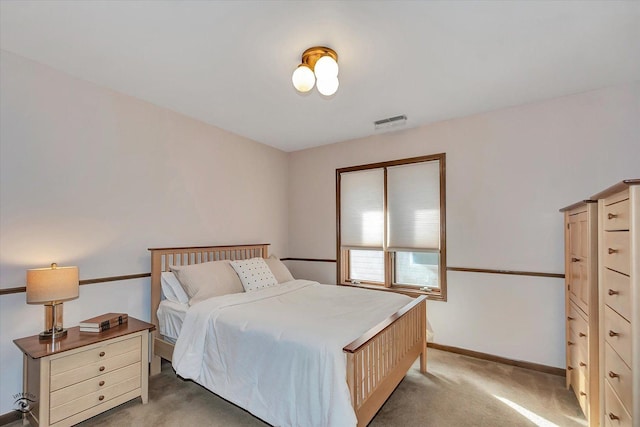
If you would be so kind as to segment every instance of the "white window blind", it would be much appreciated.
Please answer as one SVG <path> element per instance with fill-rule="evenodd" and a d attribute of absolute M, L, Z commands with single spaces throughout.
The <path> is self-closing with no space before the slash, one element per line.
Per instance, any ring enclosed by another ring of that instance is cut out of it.
<path fill-rule="evenodd" d="M 387 205 L 388 237 L 387 244 L 389 250 L 440 250 L 440 197 L 439 160 L 398 166 L 388 167 L 387 172 Z"/>
<path fill-rule="evenodd" d="M 346 248 L 364 248 L 379 249 L 383 248 L 384 224 L 383 206 L 384 202 L 384 169 L 374 169 L 372 170 L 358 171 L 342 173 L 340 177 L 340 225 L 341 247 Z"/>

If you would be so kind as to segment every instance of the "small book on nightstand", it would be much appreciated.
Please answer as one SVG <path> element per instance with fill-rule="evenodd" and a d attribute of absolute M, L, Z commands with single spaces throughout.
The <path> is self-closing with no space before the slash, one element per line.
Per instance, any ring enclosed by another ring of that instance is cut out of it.
<path fill-rule="evenodd" d="M 127 313 L 109 313 L 85 320 L 79 323 L 80 331 L 83 332 L 101 332 L 120 325 L 127 323 L 128 317 Z"/>

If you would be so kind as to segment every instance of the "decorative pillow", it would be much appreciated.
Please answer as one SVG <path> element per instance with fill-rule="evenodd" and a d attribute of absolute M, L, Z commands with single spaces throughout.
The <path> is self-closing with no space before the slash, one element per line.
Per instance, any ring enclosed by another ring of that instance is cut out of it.
<path fill-rule="evenodd" d="M 166 299 L 171 301 L 176 302 L 183 304 L 187 304 L 189 301 L 189 297 L 188 297 L 179 281 L 173 272 L 161 272 L 161 285 L 162 291 Z"/>
<path fill-rule="evenodd" d="M 212 297 L 235 293 L 243 292 L 243 286 L 233 268 L 231 268 L 229 260 L 222 260 L 184 266 L 170 266 L 189 298 L 190 305 Z"/>
<path fill-rule="evenodd" d="M 285 264 L 276 257 L 272 255 L 267 259 L 265 261 L 278 283 L 288 282 L 294 280 L 294 278 L 291 273 L 288 269 Z"/>
<path fill-rule="evenodd" d="M 247 292 L 265 288 L 277 285 L 279 283 L 274 276 L 263 258 L 252 258 L 252 259 L 236 261 L 232 261 L 231 265 L 236 272 L 240 279 L 244 288 Z"/>

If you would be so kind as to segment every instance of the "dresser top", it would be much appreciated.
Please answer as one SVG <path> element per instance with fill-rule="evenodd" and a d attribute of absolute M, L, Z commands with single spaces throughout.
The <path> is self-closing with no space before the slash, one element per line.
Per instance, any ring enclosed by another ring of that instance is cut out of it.
<path fill-rule="evenodd" d="M 565 207 L 559 210 L 561 212 L 569 211 L 589 203 L 597 203 L 597 201 L 595 200 L 586 199 L 575 203 Z"/>
<path fill-rule="evenodd" d="M 640 185 L 640 179 L 626 179 L 592 196 L 591 199 L 595 199 L 594 200 L 606 198 L 612 195 L 620 192 L 626 190 L 629 186 L 636 185 Z"/>
<path fill-rule="evenodd" d="M 67 335 L 61 338 L 52 340 L 41 340 L 38 335 L 17 339 L 14 342 L 22 352 L 35 359 L 94 344 L 103 341 L 138 332 L 145 330 L 152 331 L 155 329 L 155 325 L 128 316 L 128 323 L 98 333 L 92 332 L 80 332 L 78 326 L 67 329 Z"/>

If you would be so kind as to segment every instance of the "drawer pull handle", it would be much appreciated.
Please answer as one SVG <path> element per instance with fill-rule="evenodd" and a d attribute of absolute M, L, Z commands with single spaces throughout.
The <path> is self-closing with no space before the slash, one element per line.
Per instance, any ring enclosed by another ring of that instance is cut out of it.
<path fill-rule="evenodd" d="M 104 386 L 105 382 L 106 381 L 100 381 L 99 384 L 99 386 Z"/>
<path fill-rule="evenodd" d="M 619 336 L 619 333 L 615 332 L 611 330 L 610 330 L 608 334 L 609 334 L 610 337 L 614 337 Z"/>
<path fill-rule="evenodd" d="M 570 341 L 567 341 L 567 343 L 569 346 L 574 345 L 574 343 Z"/>
<path fill-rule="evenodd" d="M 100 358 L 101 357 L 105 356 L 105 352 L 103 351 L 99 353 Z"/>
<path fill-rule="evenodd" d="M 613 254 L 618 252 L 618 250 L 617 249 L 609 248 L 608 249 L 608 254 Z"/>
<path fill-rule="evenodd" d="M 572 321 L 576 319 L 570 316 L 567 316 L 567 320 Z"/>
<path fill-rule="evenodd" d="M 587 366 L 584 362 L 580 361 L 582 362 L 579 362 L 579 364 L 581 367 L 585 367 Z"/>
<path fill-rule="evenodd" d="M 610 378 L 618 378 L 620 377 L 619 374 L 616 373 L 612 371 L 609 371 L 608 374 Z"/>
<path fill-rule="evenodd" d="M 572 259 L 571 257 L 571 262 L 578 262 L 581 260 L 578 258 L 573 257 Z"/>
<path fill-rule="evenodd" d="M 618 217 L 618 215 L 611 213 L 608 214 L 608 219 L 610 220 Z"/>
<path fill-rule="evenodd" d="M 587 396 L 587 393 L 586 393 L 582 391 L 580 391 L 580 395 L 583 396 Z"/>
<path fill-rule="evenodd" d="M 98 399 L 100 400 L 98 401 L 100 401 L 104 400 L 105 396 L 104 395 L 100 395 Z"/>
<path fill-rule="evenodd" d="M 612 296 L 613 295 L 618 295 L 619 293 L 620 292 L 612 289 L 609 289 L 608 291 L 608 295 Z"/>
<path fill-rule="evenodd" d="M 619 420 L 620 418 L 611 412 L 608 415 L 611 420 Z"/>
<path fill-rule="evenodd" d="M 100 373 L 101 372 L 105 370 L 105 366 L 100 366 L 99 369 Z"/>
<path fill-rule="evenodd" d="M 587 335 L 581 332 L 579 333 L 579 337 L 586 337 Z"/>

